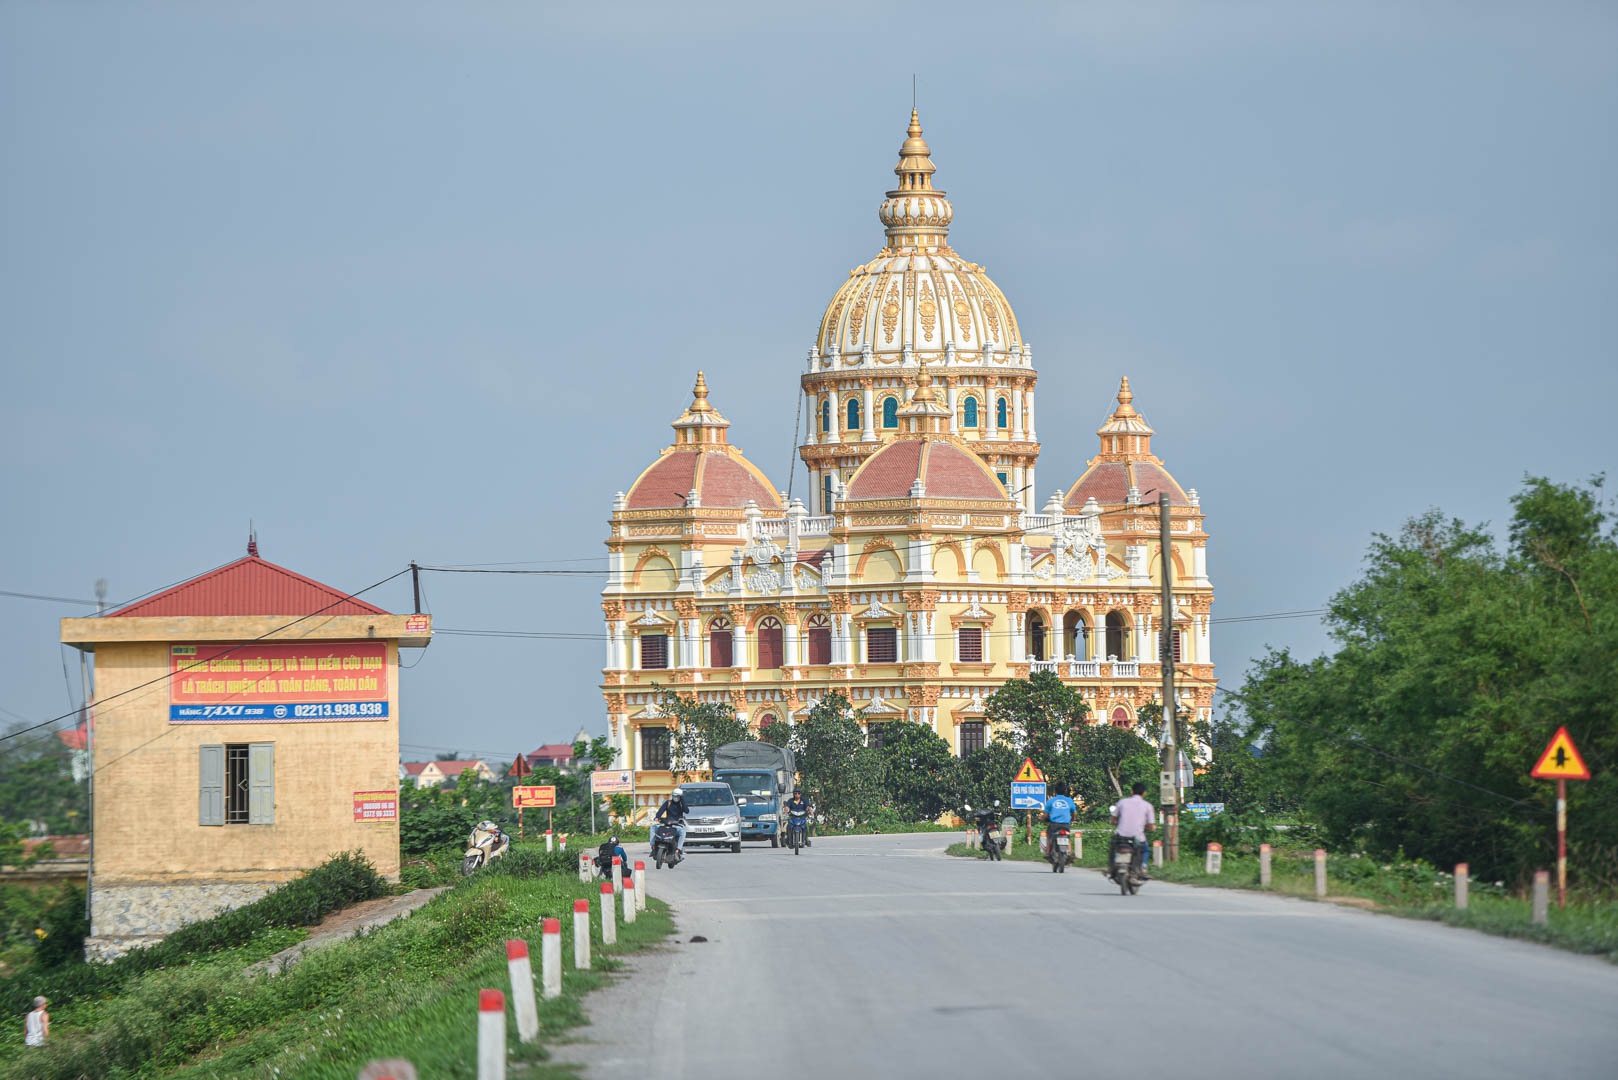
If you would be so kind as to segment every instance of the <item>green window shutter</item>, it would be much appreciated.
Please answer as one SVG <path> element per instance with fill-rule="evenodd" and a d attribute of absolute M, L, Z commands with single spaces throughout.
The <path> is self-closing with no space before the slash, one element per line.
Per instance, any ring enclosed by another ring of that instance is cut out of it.
<path fill-rule="evenodd" d="M 249 745 L 249 824 L 274 824 L 274 743 L 256 743 Z"/>
<path fill-rule="evenodd" d="M 225 749 L 223 745 L 201 745 L 199 763 L 200 790 L 199 795 L 199 826 L 221 826 L 225 824 L 224 791 Z"/>

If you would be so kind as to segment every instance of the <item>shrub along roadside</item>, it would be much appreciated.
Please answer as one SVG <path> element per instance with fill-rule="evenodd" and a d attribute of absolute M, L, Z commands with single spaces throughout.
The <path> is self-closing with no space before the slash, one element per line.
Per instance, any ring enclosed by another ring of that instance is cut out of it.
<path fill-rule="evenodd" d="M 211 953 L 246 945 L 264 929 L 308 926 L 318 923 L 326 914 L 354 903 L 384 895 L 391 889 L 362 854 L 350 851 L 336 856 L 251 904 L 181 928 L 153 946 L 133 951 L 108 964 L 77 962 L 46 970 L 31 965 L 0 981 L 0 1006 L 16 1016 L 29 1011 L 34 995 L 46 995 L 59 1010 L 75 1001 L 117 994 L 132 978 L 147 972 L 189 964 Z"/>
<path fill-rule="evenodd" d="M 1383 864 L 1364 856 L 1348 855 L 1328 860 L 1328 892 L 1333 899 L 1352 898 L 1369 901 L 1372 910 L 1543 943 L 1570 951 L 1601 956 L 1618 964 L 1618 903 L 1592 899 L 1570 902 L 1566 909 L 1551 906 L 1547 925 L 1532 925 L 1529 901 L 1512 895 L 1499 883 L 1471 882 L 1468 910 L 1458 911 L 1453 904 L 1454 878 L 1417 859 Z M 1200 886 L 1264 891 L 1300 899 L 1315 899 L 1312 853 L 1292 850 L 1273 853 L 1271 888 L 1260 889 L 1258 856 L 1225 852 L 1220 875 L 1207 875 L 1201 852 L 1194 857 L 1182 846 L 1182 859 L 1151 869 L 1156 880 Z M 1113 830 L 1106 826 L 1085 830 L 1084 858 L 1073 865 L 1100 870 L 1104 866 Z M 1019 861 L 1044 860 L 1036 844 L 1023 844 L 1020 826 L 1006 858 Z M 947 849 L 949 855 L 986 859 L 979 849 L 958 842 Z"/>
<path fill-rule="evenodd" d="M 530 942 L 537 977 L 540 921 L 548 915 L 564 919 L 564 995 L 540 1006 L 543 1039 L 583 1020 L 579 997 L 602 982 L 616 961 L 602 952 L 598 912 L 593 907 L 595 972 L 572 972 L 570 916 L 574 898 L 599 899 L 598 887 L 576 881 L 576 851 L 544 853 L 542 846 L 524 845 L 411 914 L 352 940 L 313 952 L 277 974 L 245 978 L 241 957 L 217 954 L 171 970 L 150 972 L 129 980 L 122 994 L 55 1015 L 52 1042 L 45 1050 L 18 1054 L 0 1074 L 6 1080 L 82 1077 L 302 1077 L 350 1079 L 369 1058 L 406 1057 L 427 1077 L 474 1077 L 477 990 L 508 985 L 503 940 L 520 936 Z M 617 952 L 663 938 L 672 924 L 656 900 L 634 926 L 620 926 Z M 537 1047 L 518 1048 L 512 1035 L 512 1056 L 536 1062 L 547 1055 Z M 573 1075 L 542 1068 L 525 1076 Z M 565 861 L 566 872 L 538 872 Z"/>

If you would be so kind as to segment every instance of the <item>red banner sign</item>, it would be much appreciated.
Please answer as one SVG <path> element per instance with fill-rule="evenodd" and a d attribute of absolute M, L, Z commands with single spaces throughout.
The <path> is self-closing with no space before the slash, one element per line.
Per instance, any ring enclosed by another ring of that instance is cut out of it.
<path fill-rule="evenodd" d="M 383 719 L 390 714 L 386 642 L 329 642 L 171 645 L 171 721 L 307 721 L 341 719 Z"/>
<path fill-rule="evenodd" d="M 396 790 L 378 790 L 353 792 L 354 822 L 376 821 L 396 821 L 398 817 L 398 802 Z"/>
<path fill-rule="evenodd" d="M 537 786 L 520 786 L 513 786 L 513 808 L 549 808 L 556 806 L 556 787 L 551 785 Z"/>

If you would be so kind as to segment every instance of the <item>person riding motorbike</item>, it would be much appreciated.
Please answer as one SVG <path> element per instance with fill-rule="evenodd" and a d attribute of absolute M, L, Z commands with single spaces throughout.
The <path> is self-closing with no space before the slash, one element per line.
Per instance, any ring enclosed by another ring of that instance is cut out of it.
<path fill-rule="evenodd" d="M 621 879 L 626 881 L 632 879 L 632 868 L 626 851 L 621 844 L 618 837 L 614 835 L 600 845 L 594 862 L 603 877 L 610 879 L 611 875 L 612 858 L 616 856 L 620 859 Z"/>
<path fill-rule="evenodd" d="M 1058 781 L 1052 787 L 1053 794 L 1048 798 L 1042 812 L 1047 822 L 1045 834 L 1047 852 L 1054 851 L 1056 826 L 1070 826 L 1077 808 L 1074 801 L 1069 795 L 1069 789 L 1065 782 Z"/>
<path fill-rule="evenodd" d="M 790 826 L 792 814 L 796 812 L 804 815 L 804 840 L 805 846 L 813 846 L 808 834 L 808 828 L 810 805 L 802 790 L 796 790 L 785 804 L 784 809 L 787 817 L 784 823 Z"/>
<path fill-rule="evenodd" d="M 1136 863 L 1141 881 L 1149 880 L 1146 833 L 1155 827 L 1155 812 L 1151 804 L 1143 797 L 1146 787 L 1144 782 L 1134 782 L 1131 796 L 1120 801 L 1112 810 L 1111 819 L 1117 835 L 1133 840 L 1136 853 Z"/>
<path fill-rule="evenodd" d="M 683 797 L 683 787 L 676 786 L 668 799 L 663 801 L 653 818 L 653 828 L 652 833 L 655 837 L 655 826 L 659 824 L 671 825 L 676 829 L 676 850 L 683 856 L 686 831 L 685 819 L 687 812 L 687 806 Z"/>

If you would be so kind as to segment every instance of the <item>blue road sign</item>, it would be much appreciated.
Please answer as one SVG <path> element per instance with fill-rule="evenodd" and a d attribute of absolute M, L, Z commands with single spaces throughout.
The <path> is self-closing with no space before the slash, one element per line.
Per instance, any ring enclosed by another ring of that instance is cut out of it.
<path fill-rule="evenodd" d="M 1045 782 L 1015 782 L 1011 783 L 1011 805 L 1013 809 L 1043 809 L 1047 798 Z"/>

